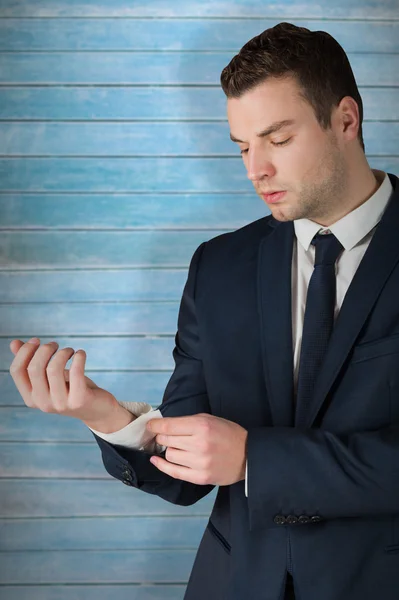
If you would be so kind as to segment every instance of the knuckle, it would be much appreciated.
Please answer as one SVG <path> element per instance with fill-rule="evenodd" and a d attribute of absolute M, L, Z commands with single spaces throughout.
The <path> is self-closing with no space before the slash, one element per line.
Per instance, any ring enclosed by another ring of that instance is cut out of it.
<path fill-rule="evenodd" d="M 204 472 L 205 473 L 201 473 L 198 477 L 198 483 L 201 485 L 208 485 L 210 482 L 208 473 Z"/>
<path fill-rule="evenodd" d="M 20 370 L 20 369 L 21 368 L 16 365 L 11 365 L 9 371 L 12 376 L 18 374 Z"/>
<path fill-rule="evenodd" d="M 42 369 L 40 365 L 36 363 L 30 363 L 27 368 L 28 373 L 34 375 L 36 375 L 40 373 Z"/>
<path fill-rule="evenodd" d="M 211 428 L 211 421 L 206 414 L 205 416 L 201 417 L 200 420 L 199 424 L 202 432 L 205 433 L 206 433 L 210 432 Z"/>

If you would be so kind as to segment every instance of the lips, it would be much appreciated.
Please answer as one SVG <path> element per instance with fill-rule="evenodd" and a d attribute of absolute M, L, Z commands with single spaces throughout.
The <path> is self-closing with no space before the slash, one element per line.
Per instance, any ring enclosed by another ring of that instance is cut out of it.
<path fill-rule="evenodd" d="M 273 203 L 279 201 L 286 193 L 286 191 L 274 191 L 276 192 L 263 193 L 262 196 L 266 202 L 271 203 Z"/>

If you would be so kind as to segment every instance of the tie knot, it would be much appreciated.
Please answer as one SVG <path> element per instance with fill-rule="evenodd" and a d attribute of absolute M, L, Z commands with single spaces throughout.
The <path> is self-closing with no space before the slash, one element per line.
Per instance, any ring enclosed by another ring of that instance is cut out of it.
<path fill-rule="evenodd" d="M 321 265 L 330 265 L 335 263 L 339 255 L 343 251 L 343 246 L 335 236 L 335 235 L 331 233 L 329 234 L 316 234 L 311 243 L 315 245 L 316 251 L 315 261 L 314 266 Z"/>

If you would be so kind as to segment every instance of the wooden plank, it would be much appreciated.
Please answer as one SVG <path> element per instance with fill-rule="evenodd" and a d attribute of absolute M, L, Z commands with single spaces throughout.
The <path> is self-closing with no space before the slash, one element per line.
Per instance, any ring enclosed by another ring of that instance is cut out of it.
<path fill-rule="evenodd" d="M 87 19 L 60 18 L 53 20 L 50 27 L 47 19 L 0 19 L 0 51 L 74 51 L 78 50 L 139 51 L 164 50 L 175 51 L 230 51 L 236 53 L 246 42 L 267 29 L 275 26 L 279 22 L 274 19 L 209 19 L 205 20 L 189 19 L 97 19 Z M 313 31 L 320 30 L 326 31 L 338 41 L 347 52 L 399 52 L 399 23 L 395 21 L 390 22 L 351 21 L 344 19 L 334 21 L 318 20 L 294 19 L 292 23 L 298 26 L 307 28 Z"/>
<path fill-rule="evenodd" d="M 103 464 L 100 451 L 92 433 L 83 423 L 79 422 L 80 426 L 86 429 L 87 443 L 29 443 L 17 444 L 4 442 L 0 443 L 0 477 L 14 477 L 57 478 L 61 479 L 66 478 L 106 479 L 110 477 Z M 41 413 L 43 420 L 49 415 Z M 89 441 L 91 437 L 93 441 Z"/>
<path fill-rule="evenodd" d="M 186 267 L 197 247 L 204 241 L 224 232 L 212 231 L 160 231 L 109 232 L 94 231 L 80 232 L 50 232 L 45 231 L 35 232 L 25 231 L 22 244 L 20 232 L 4 231 L 0 238 L 0 267 L 5 269 L 28 268 L 86 268 L 90 267 L 101 268 L 119 268 L 163 266 Z"/>
<path fill-rule="evenodd" d="M 133 158 L 62 158 L 0 158 L 0 191 L 81 192 L 170 192 L 183 191 L 188 193 L 253 191 L 253 186 L 246 176 L 241 157 L 235 158 L 155 158 L 151 157 Z"/>
<path fill-rule="evenodd" d="M 167 547 L 173 549 L 189 548 L 194 549 L 198 547 L 207 523 L 207 517 L 192 516 L 180 517 L 168 516 L 150 517 L 138 516 L 136 517 L 100 517 L 60 519 L 39 518 L 35 519 L 0 519 L 0 552 L 8 552 L 27 551 L 108 550 L 112 551 L 161 549 Z"/>
<path fill-rule="evenodd" d="M 139 156 L 215 156 L 240 156 L 239 146 L 230 140 L 230 125 L 226 122 L 181 122 L 89 123 L 42 123 L 0 122 L 0 156 L 83 156 L 111 157 L 116 156 L 130 157 Z M 368 153 L 374 155 L 393 155 L 398 152 L 399 122 L 366 122 L 363 127 L 363 136 Z M 279 150 L 284 157 L 284 149 Z"/>
<path fill-rule="evenodd" d="M 166 501 L 156 495 L 145 493 L 132 487 L 124 485 L 114 478 L 86 480 L 82 479 L 1 479 L 0 484 L 0 518 L 61 518 L 66 519 L 72 517 L 126 517 L 165 516 L 169 518 L 179 516 L 209 516 L 216 498 L 218 488 L 214 488 L 210 493 L 191 506 L 180 506 Z"/>
<path fill-rule="evenodd" d="M 143 192 L 147 193 L 172 192 L 201 193 L 229 192 L 234 193 L 253 192 L 253 186 L 247 177 L 241 157 L 233 158 L 177 158 L 173 157 L 109 158 L 0 158 L 0 191 L 13 192 L 66 192 L 71 193 L 86 192 Z M 399 158 L 387 156 L 381 157 L 367 155 L 371 167 L 394 173 L 398 171 Z M 145 263 L 129 263 L 129 266 L 145 265 L 150 267 L 155 248 L 155 238 L 164 236 L 154 232 L 151 246 L 148 250 Z M 126 266 L 125 253 L 131 249 L 124 246 L 119 266 Z M 188 262 L 185 254 L 184 263 L 174 262 L 168 266 L 185 266 Z M 11 257 L 15 265 L 22 259 L 16 254 Z M 117 233 L 114 238 L 115 242 L 124 233 Z M 193 240 L 199 234 L 192 233 Z M 92 231 L 82 235 L 91 236 Z M 79 248 L 73 256 L 78 257 Z M 4 246 L 5 233 L 1 240 Z M 144 231 L 134 235 L 144 235 Z M 53 262 L 51 255 L 47 260 Z M 25 233 L 26 240 L 30 234 Z M 13 268 L 11 263 L 7 268 Z"/>
<path fill-rule="evenodd" d="M 59 344 L 60 348 L 72 346 L 76 350 L 80 348 L 85 349 L 87 356 L 86 364 L 89 371 L 99 370 L 108 368 L 113 363 L 113 370 L 134 370 L 138 371 L 145 370 L 171 370 L 174 365 L 172 355 L 174 344 L 173 336 L 165 337 L 148 336 L 142 337 L 120 336 L 99 338 L 79 336 L 66 337 L 57 335 L 55 339 Z M 6 338 L 0 337 L 0 369 L 8 370 L 14 355 L 10 352 L 9 345 L 13 337 Z M 55 336 L 51 337 L 42 336 L 40 331 L 35 331 L 28 337 L 38 336 L 43 344 L 53 340 Z M 129 399 L 131 393 L 127 396 L 117 396 L 122 400 Z"/>
<path fill-rule="evenodd" d="M 217 0 L 205 3 L 200 0 L 189 0 L 182 4 L 171 3 L 170 0 L 153 0 L 147 3 L 133 3 L 128 0 L 115 0 L 111 3 L 107 0 L 37 0 L 33 3 L 27 3 L 22 0 L 2 0 L 0 12 L 0 16 L 19 17 L 125 17 L 151 17 L 155 18 L 166 17 L 170 18 L 193 17 L 197 18 L 222 17 L 227 18 L 238 17 L 244 19 L 248 18 L 271 17 L 286 19 L 299 18 L 324 18 L 393 19 L 397 18 L 397 0 L 386 0 L 382 3 L 378 0 L 337 0 L 333 3 L 327 3 L 323 1 L 303 1 L 281 0 L 277 3 L 266 3 L 262 0 Z"/>
<path fill-rule="evenodd" d="M 152 195 L 134 194 L 46 194 L 0 194 L 0 212 L 1 216 L 0 229 L 48 228 L 65 229 L 121 229 L 127 231 L 138 229 L 204 229 L 209 230 L 234 229 L 270 214 L 270 210 L 254 191 L 251 195 L 247 193 L 233 194 L 156 194 Z M 160 285 L 163 274 L 161 270 L 153 270 L 148 277 L 152 277 L 153 284 Z M 109 299 L 109 295 L 115 292 L 110 289 L 101 289 L 101 299 Z M 143 283 L 140 278 L 145 275 L 142 271 L 139 277 L 135 277 L 134 284 L 142 287 Z M 73 292 L 73 299 L 80 293 L 80 285 L 84 283 L 83 279 Z M 0 302 L 8 291 L 0 284 Z M 131 293 L 137 293 L 130 283 L 123 286 Z M 53 286 L 52 293 L 57 294 L 59 282 Z M 122 283 L 114 282 L 120 288 Z M 174 271 L 176 278 L 179 273 Z M 119 294 L 114 298 L 120 298 Z M 151 294 L 156 291 L 152 289 Z"/>
<path fill-rule="evenodd" d="M 163 269 L 100 270 L 32 271 L 6 271 L 0 272 L 0 303 L 38 302 L 63 302 L 67 301 L 80 302 L 121 302 L 144 301 L 148 302 L 157 301 L 180 301 L 187 274 L 187 268 L 173 269 Z"/>
<path fill-rule="evenodd" d="M 187 583 L 196 554 L 195 550 L 167 550 L 96 551 L 79 551 L 11 552 L 4 553 L 0 562 L 0 584 L 22 584 L 29 585 L 33 584 L 90 583 L 100 584 L 105 583 Z"/>
<path fill-rule="evenodd" d="M 74 84 L 109 84 L 132 85 L 155 84 L 159 85 L 206 84 L 219 84 L 221 71 L 229 63 L 233 56 L 231 52 L 210 53 L 172 52 L 72 52 L 4 53 L 0 55 L 0 84 Z M 348 57 L 358 85 L 379 86 L 398 86 L 397 75 L 399 69 L 399 54 L 363 53 L 348 53 Z"/>
<path fill-rule="evenodd" d="M 0 119 L 20 119 L 25 120 L 34 119 L 87 120 L 92 122 L 98 120 L 151 120 L 155 122 L 164 119 L 182 120 L 186 119 L 209 120 L 226 120 L 226 98 L 220 86 L 208 87 L 195 86 L 185 87 L 89 87 L 17 87 L 5 86 L 0 87 Z M 358 86 L 363 101 L 364 119 L 383 120 L 399 120 L 399 87 L 390 87 L 377 88 Z"/>
<path fill-rule="evenodd" d="M 156 409 L 161 403 L 164 391 L 172 372 L 172 360 L 171 355 L 174 344 L 173 339 L 159 339 L 164 355 L 162 364 L 169 363 L 169 370 L 161 371 L 107 370 L 107 368 L 97 370 L 91 369 L 85 369 L 85 374 L 101 387 L 111 392 L 119 400 L 146 402 Z M 9 368 L 14 357 L 9 348 L 10 341 L 18 336 L 12 336 L 6 340 L 0 340 L 5 347 L 2 367 L 8 370 L 0 373 L 0 406 L 13 406 L 26 407 L 9 372 Z M 142 339 L 136 339 L 138 359 L 137 363 L 151 365 L 151 355 L 154 344 L 148 343 Z M 78 343 L 82 345 L 81 341 L 77 343 L 75 338 L 65 339 L 60 347 L 74 347 L 75 343 L 77 348 Z M 76 427 L 72 428 L 76 434 L 82 435 L 82 430 Z M 93 349 L 87 356 L 87 360 L 93 361 Z M 101 345 L 105 342 L 99 338 L 97 346 Z M 103 359 L 105 363 L 110 361 L 104 354 Z M 57 334 L 54 340 L 62 342 Z M 30 418 L 33 419 L 34 412 L 30 412 Z M 46 340 L 41 338 L 42 343 L 46 343 Z M 140 348 L 144 353 L 140 355 Z M 52 419 L 52 428 L 55 424 Z M 63 424 L 64 428 L 68 421 Z M 22 340 L 27 341 L 27 337 Z"/>
<path fill-rule="evenodd" d="M 179 303 L 175 302 L 94 303 L 61 302 L 52 304 L 50 311 L 47 303 L 40 304 L 32 303 L 0 305 L 0 312 L 1 332 L 3 336 L 24 338 L 28 336 L 28 332 L 33 330 L 40 331 L 46 337 L 70 335 L 72 323 L 74 335 L 83 336 L 90 335 L 103 336 L 110 335 L 115 336 L 122 335 L 174 335 L 176 331 Z"/>
<path fill-rule="evenodd" d="M 108 600 L 111 598 L 114 600 L 183 600 L 184 594 L 186 589 L 186 585 L 174 585 L 170 584 L 160 585 L 122 584 L 124 585 L 85 585 L 81 586 L 77 585 L 60 586 L 52 585 L 34 585 L 30 584 L 29 586 L 21 586 L 17 585 L 9 586 L 5 585 L 0 587 L 0 593 L 6 600 Z"/>

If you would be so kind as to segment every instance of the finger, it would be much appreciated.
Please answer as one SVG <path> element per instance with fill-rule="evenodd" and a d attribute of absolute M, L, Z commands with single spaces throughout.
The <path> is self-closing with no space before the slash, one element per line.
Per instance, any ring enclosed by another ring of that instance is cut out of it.
<path fill-rule="evenodd" d="M 46 372 L 50 391 L 51 403 L 57 413 L 61 413 L 67 406 L 68 392 L 69 385 L 67 385 L 66 379 L 64 374 L 66 364 L 74 353 L 74 348 L 68 347 L 57 352 L 47 367 Z"/>
<path fill-rule="evenodd" d="M 165 459 L 169 462 L 177 465 L 186 467 L 192 469 L 200 469 L 200 460 L 198 456 L 191 452 L 178 449 L 171 447 L 167 447 L 165 454 Z"/>
<path fill-rule="evenodd" d="M 57 350 L 59 346 L 58 343 L 53 341 L 42 345 L 36 352 L 29 364 L 27 370 L 30 380 L 32 388 L 31 396 L 33 404 L 41 409 L 39 410 L 47 411 L 51 410 L 51 406 L 50 389 L 46 370 L 50 360 Z"/>
<path fill-rule="evenodd" d="M 85 375 L 84 375 L 86 360 L 86 354 L 84 350 L 80 349 L 75 353 L 73 358 L 69 372 L 69 393 L 72 398 L 78 398 L 85 393 L 86 389 Z"/>
<path fill-rule="evenodd" d="M 17 340 L 19 348 L 15 357 L 10 366 L 10 373 L 18 390 L 26 405 L 30 407 L 34 407 L 31 396 L 32 392 L 32 387 L 28 372 L 27 371 L 27 367 L 40 345 L 27 342 L 21 346 L 19 343 L 22 340 Z M 14 343 L 14 348 L 17 346 Z"/>
<path fill-rule="evenodd" d="M 184 466 L 181 466 L 171 463 L 159 456 L 152 456 L 150 461 L 156 468 L 165 473 L 176 479 L 178 479 L 193 483 L 199 483 L 198 478 L 198 472 Z"/>
<path fill-rule="evenodd" d="M 178 417 L 164 417 L 150 420 L 147 424 L 147 429 L 155 433 L 178 435 L 176 434 L 184 435 L 192 435 L 197 431 L 198 427 L 209 415 L 205 414 L 199 414 L 195 415 Z"/>
<path fill-rule="evenodd" d="M 194 449 L 193 442 L 194 436 L 187 435 L 183 436 L 175 435 L 168 435 L 158 434 L 155 441 L 161 445 L 182 450 L 189 451 Z"/>
<path fill-rule="evenodd" d="M 24 344 L 23 340 L 15 339 L 11 341 L 9 346 L 11 351 L 15 356 L 19 350 Z"/>

